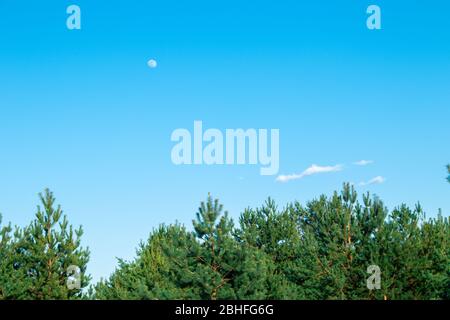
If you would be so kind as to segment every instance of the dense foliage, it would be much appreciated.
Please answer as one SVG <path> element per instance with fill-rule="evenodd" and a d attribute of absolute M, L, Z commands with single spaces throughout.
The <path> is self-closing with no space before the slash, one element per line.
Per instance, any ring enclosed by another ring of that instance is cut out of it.
<path fill-rule="evenodd" d="M 13 235 L 11 226 L 1 227 L 0 238 L 0 299 L 76 299 L 82 297 L 82 289 L 88 285 L 90 279 L 86 274 L 86 269 L 89 258 L 89 251 L 80 247 L 80 243 L 83 232 L 81 228 L 75 230 L 68 224 L 67 217 L 63 216 L 61 208 L 54 204 L 55 199 L 52 193 L 47 190 L 39 196 L 43 207 L 38 206 L 35 220 L 28 226 L 22 229 L 16 228 Z"/>
<path fill-rule="evenodd" d="M 59 207 L 55 207 L 53 194 L 47 191 L 41 196 L 42 208 L 38 207 L 36 218 L 27 228 L 13 230 L 10 225 L 0 226 L 0 299 L 73 299 L 84 298 L 107 299 L 396 299 L 450 299 L 450 234 L 449 219 L 440 215 L 428 220 L 419 204 L 414 209 L 403 205 L 389 212 L 381 200 L 368 194 L 358 197 L 353 187 L 346 184 L 340 193 L 336 192 L 330 197 L 322 196 L 305 204 L 294 202 L 280 209 L 271 198 L 260 208 L 245 210 L 240 216 L 236 227 L 221 204 L 210 196 L 200 205 L 191 230 L 180 224 L 163 225 L 152 231 L 147 241 L 140 244 L 134 261 L 119 260 L 117 269 L 109 278 L 98 283 L 88 291 L 89 279 L 86 273 L 89 251 L 81 247 L 82 229 L 72 230 Z M 67 287 L 68 269 L 72 264 L 80 268 L 80 286 L 76 289 Z M 369 269 L 374 266 L 380 271 L 380 289 L 368 288 L 368 279 L 372 274 Z"/>
<path fill-rule="evenodd" d="M 109 279 L 96 285 L 96 298 L 103 299 L 448 299 L 450 287 L 450 235 L 449 220 L 440 215 L 436 218 L 427 220 L 420 206 L 411 209 L 403 205 L 389 213 L 380 199 L 365 194 L 359 203 L 355 190 L 350 185 L 345 185 L 341 194 L 336 193 L 330 198 L 323 196 L 304 205 L 297 202 L 279 210 L 271 198 L 259 209 L 248 209 L 240 216 L 239 227 L 235 227 L 219 203 L 210 197 L 200 206 L 191 232 L 181 225 L 163 226 L 152 232 L 147 242 L 140 245 L 136 259 L 131 262 L 120 261 L 119 268 Z M 370 275 L 366 270 L 371 266 L 378 266 L 381 272 L 381 290 L 368 290 L 367 280 Z"/>

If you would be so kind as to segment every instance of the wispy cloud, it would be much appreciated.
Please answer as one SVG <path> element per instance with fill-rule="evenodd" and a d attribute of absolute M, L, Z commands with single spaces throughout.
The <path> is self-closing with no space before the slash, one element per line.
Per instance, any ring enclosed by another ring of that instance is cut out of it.
<path fill-rule="evenodd" d="M 341 171 L 344 167 L 342 165 L 328 166 L 321 166 L 313 164 L 313 165 L 308 168 L 301 173 L 300 174 L 280 175 L 277 177 L 276 181 L 284 183 L 294 180 L 298 180 L 304 178 L 304 177 L 313 175 L 321 173 L 325 173 Z"/>
<path fill-rule="evenodd" d="M 378 176 L 370 180 L 365 182 L 362 182 L 358 185 L 362 186 L 366 186 L 376 184 L 381 184 L 385 182 L 386 180 L 387 179 L 381 176 Z"/>
<path fill-rule="evenodd" d="M 371 160 L 359 160 L 361 161 L 357 161 L 353 163 L 354 165 L 361 166 L 366 166 L 370 164 L 372 164 L 375 162 Z"/>

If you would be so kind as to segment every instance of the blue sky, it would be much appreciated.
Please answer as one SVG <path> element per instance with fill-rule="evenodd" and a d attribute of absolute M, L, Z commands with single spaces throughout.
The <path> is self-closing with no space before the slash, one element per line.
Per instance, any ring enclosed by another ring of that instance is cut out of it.
<path fill-rule="evenodd" d="M 390 208 L 403 203 L 413 205 L 419 200 L 430 217 L 435 216 L 441 207 L 446 217 L 450 211 L 450 187 L 445 181 L 445 166 L 450 160 L 450 25 L 448 1 L 298 1 L 53 1 L 35 2 L 0 0 L 0 208 L 5 220 L 23 226 L 33 219 L 38 193 L 48 186 L 53 191 L 74 225 L 82 224 L 85 230 L 84 243 L 92 252 L 89 270 L 95 279 L 110 275 L 116 264 L 115 257 L 131 259 L 140 240 L 146 239 L 150 231 L 161 223 L 181 222 L 190 224 L 200 201 L 210 192 L 221 200 L 234 218 L 247 206 L 260 206 L 269 195 L 281 205 L 294 200 L 305 201 L 340 188 L 344 181 L 354 182 L 360 192 L 370 191 L 380 196 Z M 314 164 L 321 166 L 343 165 L 340 171 L 307 176 L 284 184 L 260 175 L 258 166 L 174 166 L 170 160 L 172 131 L 178 128 L 192 129 L 194 120 L 202 120 L 205 128 L 280 128 L 280 174 L 299 174 Z M 366 28 L 366 8 L 371 4 L 380 5 L 382 12 L 382 30 L 371 31 Z M 66 6 L 78 4 L 82 11 L 82 30 L 66 29 Z M 360 186 L 376 177 L 384 177 L 384 183 Z M 158 60 L 158 67 L 150 70 L 145 63 L 151 58 Z M 374 161 L 365 167 L 352 164 L 362 159 Z"/>

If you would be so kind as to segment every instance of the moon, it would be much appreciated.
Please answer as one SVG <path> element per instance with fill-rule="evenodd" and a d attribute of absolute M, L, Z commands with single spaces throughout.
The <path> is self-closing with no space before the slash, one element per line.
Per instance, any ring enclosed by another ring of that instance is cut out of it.
<path fill-rule="evenodd" d="M 147 64 L 149 68 L 153 69 L 157 67 L 157 61 L 153 59 L 150 59 L 147 63 Z"/>

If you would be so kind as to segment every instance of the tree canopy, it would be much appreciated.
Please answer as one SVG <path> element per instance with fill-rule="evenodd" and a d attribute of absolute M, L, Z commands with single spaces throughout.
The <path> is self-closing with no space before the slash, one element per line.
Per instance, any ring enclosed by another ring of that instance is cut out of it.
<path fill-rule="evenodd" d="M 270 197 L 260 208 L 248 208 L 239 217 L 236 225 L 218 200 L 209 195 L 200 205 L 190 228 L 180 224 L 162 225 L 151 232 L 147 240 L 139 244 L 135 259 L 128 261 L 119 259 L 116 271 L 96 284 L 91 284 L 87 271 L 90 250 L 81 248 L 82 228 L 74 229 L 63 214 L 60 206 L 56 206 L 53 194 L 47 190 L 40 196 L 41 205 L 37 209 L 34 220 L 24 228 L 3 225 L 0 217 L 0 299 L 199 299 L 203 300 L 228 299 L 262 300 L 271 299 L 352 299 L 450 299 L 450 237 L 449 218 L 440 214 L 428 220 L 420 204 L 412 208 L 402 204 L 390 212 L 379 198 L 368 193 L 358 196 L 352 185 L 345 184 L 340 192 L 335 192 L 330 196 L 323 195 L 304 204 L 296 201 L 280 208 Z"/>
<path fill-rule="evenodd" d="M 61 207 L 55 205 L 55 198 L 48 189 L 43 194 L 39 195 L 41 203 L 37 208 L 34 221 L 28 226 L 24 228 L 16 227 L 13 233 L 10 225 L 2 228 L 0 235 L 0 299 L 31 299 L 35 300 L 62 299 L 77 299 L 83 296 L 82 289 L 86 287 L 90 280 L 86 273 L 87 264 L 89 259 L 89 251 L 81 247 L 82 228 L 74 230 L 63 213 Z"/>
<path fill-rule="evenodd" d="M 353 187 L 345 184 L 341 193 L 336 192 L 330 197 L 322 196 L 303 205 L 296 202 L 279 209 L 271 198 L 261 208 L 245 210 L 239 218 L 239 227 L 235 226 L 218 201 L 209 197 L 199 208 L 191 231 L 180 225 L 163 226 L 152 232 L 147 243 L 141 244 L 135 260 L 131 262 L 120 261 L 118 270 L 109 278 L 96 285 L 96 298 L 103 299 L 448 299 L 450 284 L 449 242 L 450 238 L 449 220 L 441 215 L 434 219 L 426 219 L 422 208 L 418 205 L 412 209 L 402 204 L 390 213 L 379 198 L 365 194 L 360 201 Z M 381 271 L 380 290 L 369 290 L 367 286 L 368 270 L 373 265 Z"/>

